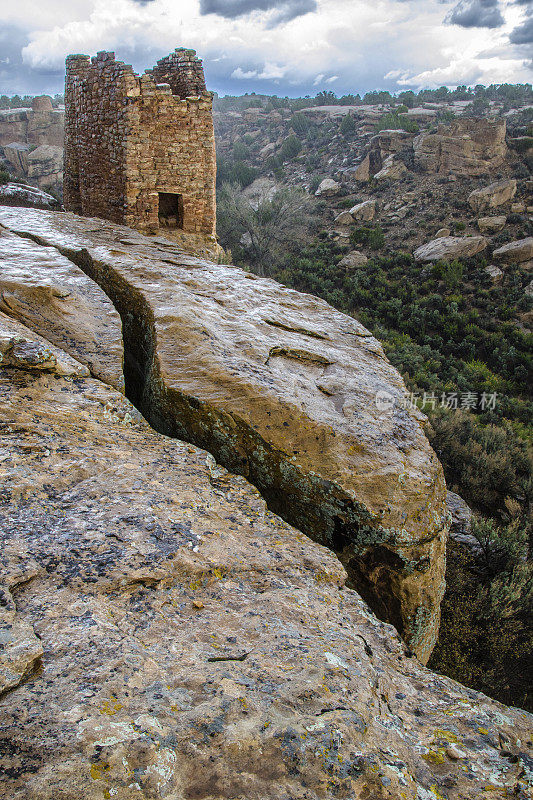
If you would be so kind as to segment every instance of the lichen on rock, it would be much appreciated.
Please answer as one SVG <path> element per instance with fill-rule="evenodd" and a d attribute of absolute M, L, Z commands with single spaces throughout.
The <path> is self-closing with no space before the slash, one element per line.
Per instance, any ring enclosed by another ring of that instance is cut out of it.
<path fill-rule="evenodd" d="M 446 529 L 445 487 L 441 468 L 423 433 L 420 413 L 404 408 L 405 388 L 397 372 L 386 359 L 380 344 L 357 322 L 314 297 L 294 292 L 266 279 L 251 280 L 245 271 L 188 257 L 166 239 L 150 239 L 110 223 L 63 214 L 6 209 L 0 212 L 0 222 L 14 233 L 57 250 L 98 283 L 120 312 L 124 332 L 126 392 L 156 430 L 191 442 L 210 451 L 219 463 L 250 480 L 261 492 L 271 509 L 308 535 L 336 552 L 347 568 L 351 583 L 382 618 L 394 624 L 422 661 L 428 658 L 436 638 L 444 580 L 444 556 Z M 392 401 L 384 411 L 376 399 L 384 393 Z"/>

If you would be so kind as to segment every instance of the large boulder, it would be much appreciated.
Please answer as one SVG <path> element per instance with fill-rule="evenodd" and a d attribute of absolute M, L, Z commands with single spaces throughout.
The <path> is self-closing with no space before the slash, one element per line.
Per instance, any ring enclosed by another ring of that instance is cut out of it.
<path fill-rule="evenodd" d="M 516 192 L 517 185 L 515 179 L 507 179 L 498 181 L 478 190 L 474 190 L 468 197 L 469 204 L 476 213 L 484 210 L 498 207 L 507 203 L 513 198 Z"/>
<path fill-rule="evenodd" d="M 27 176 L 30 180 L 36 183 L 39 187 L 44 189 L 61 184 L 63 173 L 63 148 L 51 145 L 42 144 L 27 154 L 27 159 L 28 165 Z"/>
<path fill-rule="evenodd" d="M 533 237 L 528 237 L 520 240 L 513 241 L 497 249 L 493 253 L 493 258 L 504 264 L 511 264 L 516 263 L 520 264 L 533 260 Z"/>
<path fill-rule="evenodd" d="M 422 133 L 413 140 L 415 163 L 425 171 L 432 173 L 452 173 L 469 176 L 478 176 L 499 168 L 503 164 L 507 151 L 505 138 L 506 132 L 506 120 L 468 119 L 457 119 L 449 124 L 440 124 L 435 131 Z"/>
<path fill-rule="evenodd" d="M 359 251 L 354 250 L 349 253 L 343 257 L 339 263 L 339 266 L 345 267 L 347 271 L 358 268 L 365 265 L 368 261 L 368 257 L 366 255 Z"/>
<path fill-rule="evenodd" d="M 467 258 L 473 256 L 487 247 L 487 240 L 481 236 L 455 237 L 448 236 L 434 239 L 418 248 L 414 253 L 414 257 L 416 261 L 429 262 L 437 261 L 441 259 L 448 260 L 458 258 Z"/>
<path fill-rule="evenodd" d="M 498 703 L 418 664 L 391 626 L 378 621 L 355 591 L 348 587 L 344 569 L 334 555 L 268 511 L 257 491 L 243 478 L 227 472 L 204 450 L 154 432 L 129 402 L 113 388 L 81 373 L 73 380 L 51 370 L 34 369 L 30 364 L 0 368 L 0 423 L 5 451 L 0 461 L 1 493 L 0 536 L 2 560 L 0 583 L 0 794 L 11 800 L 173 800 L 181 797 L 208 800 L 321 800 L 328 797 L 418 800 L 478 800 L 481 796 L 528 798 L 532 716 Z M 190 276 L 204 267 L 190 259 Z M 268 282 L 249 282 L 260 293 Z M 178 351 L 187 341 L 174 339 Z"/>
<path fill-rule="evenodd" d="M 489 234 L 495 233 L 501 231 L 505 226 L 507 217 L 504 215 L 499 216 L 494 216 L 482 217 L 477 220 L 477 224 L 479 229 L 482 234 L 488 233 Z"/>
<path fill-rule="evenodd" d="M 330 178 L 326 178 L 321 181 L 315 193 L 316 196 L 323 196 L 327 197 L 332 196 L 338 194 L 340 188 L 340 184 L 334 180 Z"/>
<path fill-rule="evenodd" d="M 373 220 L 376 213 L 377 204 L 375 200 L 367 200 L 353 206 L 349 211 L 349 213 L 353 219 L 353 220 L 367 222 Z"/>
<path fill-rule="evenodd" d="M 53 106 L 51 97 L 47 95 L 41 95 L 33 98 L 31 105 L 32 111 L 37 112 L 41 112 L 48 113 L 53 111 Z"/>
<path fill-rule="evenodd" d="M 350 212 L 348 211 L 344 211 L 337 215 L 334 220 L 334 224 L 342 226 L 350 226 L 353 224 L 354 220 Z"/>
<path fill-rule="evenodd" d="M 4 155 L 9 164 L 13 167 L 15 174 L 21 177 L 26 176 L 28 172 L 28 155 L 31 147 L 26 143 L 20 142 L 12 142 L 4 146 Z"/>
<path fill-rule="evenodd" d="M 423 433 L 419 411 L 405 408 L 403 381 L 385 357 L 381 346 L 360 324 L 314 297 L 300 294 L 235 268 L 206 262 L 186 255 L 170 242 L 157 236 L 152 239 L 106 222 L 66 214 L 0 209 L 0 223 L 14 232 L 57 250 L 77 265 L 106 292 L 121 315 L 124 328 L 126 391 L 157 431 L 189 441 L 210 451 L 221 464 L 256 484 L 272 509 L 311 537 L 335 551 L 348 568 L 350 579 L 380 616 L 396 625 L 413 650 L 424 660 L 429 656 L 437 634 L 440 602 L 444 588 L 445 488 L 441 468 Z M 381 397 L 391 401 L 383 408 Z"/>

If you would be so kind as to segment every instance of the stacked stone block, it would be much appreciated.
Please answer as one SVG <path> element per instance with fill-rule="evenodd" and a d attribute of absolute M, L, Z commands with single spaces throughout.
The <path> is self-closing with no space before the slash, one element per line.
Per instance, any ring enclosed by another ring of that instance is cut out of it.
<path fill-rule="evenodd" d="M 64 202 L 66 209 L 85 216 L 96 216 L 135 228 L 146 234 L 160 234 L 179 242 L 192 251 L 209 255 L 216 253 L 215 150 L 212 116 L 212 95 L 206 91 L 202 65 L 193 51 L 180 48 L 141 76 L 136 75 L 131 66 L 116 61 L 113 53 L 103 52 L 92 58 L 80 55 L 68 56 L 66 67 L 66 89 Z M 174 196 L 179 213 L 162 218 L 160 210 L 160 193 Z"/>

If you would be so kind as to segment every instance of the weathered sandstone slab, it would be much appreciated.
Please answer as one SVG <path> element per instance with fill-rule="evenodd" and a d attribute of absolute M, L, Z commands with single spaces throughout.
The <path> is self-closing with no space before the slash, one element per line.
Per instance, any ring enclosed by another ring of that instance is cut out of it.
<path fill-rule="evenodd" d="M 505 707 L 428 670 L 409 655 L 392 627 L 378 621 L 357 594 L 346 586 L 346 575 L 337 558 L 265 509 L 264 501 L 245 479 L 225 472 L 204 450 L 154 433 L 122 395 L 92 377 L 70 381 L 57 375 L 0 368 L 0 421 L 2 437 L 0 521 L 3 597 L 0 718 L 0 794 L 11 800 L 175 800 L 192 797 L 201 800 L 321 800 L 328 797 L 381 800 L 478 800 L 483 795 L 527 800 L 532 720 L 527 713 Z"/>
<path fill-rule="evenodd" d="M 447 259 L 471 257 L 487 247 L 487 240 L 481 236 L 457 237 L 445 236 L 433 240 L 419 247 L 414 253 L 415 260 L 425 262 L 430 262 L 437 261 L 441 259 Z"/>
<path fill-rule="evenodd" d="M 0 205 L 5 205 L 21 207 L 31 207 L 47 209 L 55 209 L 59 208 L 59 203 L 55 197 L 35 187 L 13 183 L 0 186 Z"/>
<path fill-rule="evenodd" d="M 326 178 L 322 180 L 315 193 L 316 196 L 323 196 L 327 197 L 335 195 L 339 192 L 340 188 L 340 184 L 334 180 L 330 178 Z"/>
<path fill-rule="evenodd" d="M 441 468 L 423 433 L 418 413 L 402 408 L 404 384 L 384 356 L 381 346 L 360 324 L 314 297 L 303 295 L 232 267 L 211 264 L 185 255 L 165 239 L 149 238 L 109 223 L 47 212 L 0 209 L 0 222 L 12 230 L 59 250 L 102 286 L 121 314 L 124 330 L 126 391 L 156 429 L 210 450 L 219 462 L 256 484 L 272 509 L 309 535 L 337 552 L 349 571 L 350 579 L 381 617 L 394 623 L 420 659 L 427 659 L 436 637 L 443 586 L 445 527 L 445 489 Z M 375 401 L 378 394 L 392 399 L 385 407 Z"/>
<path fill-rule="evenodd" d="M 0 312 L 0 366 L 5 367 L 12 367 L 25 370 L 51 372 L 66 377 L 86 377 L 90 375 L 89 369 L 74 359 L 64 351 L 56 347 L 19 322 Z"/>
<path fill-rule="evenodd" d="M 493 233 L 498 232 L 504 228 L 506 223 L 506 218 L 505 214 L 500 216 L 494 216 L 482 217 L 477 220 L 478 227 L 481 233 Z"/>
<path fill-rule="evenodd" d="M 413 144 L 415 161 L 424 171 L 432 173 L 453 173 L 470 176 L 478 176 L 496 169 L 501 166 L 507 153 L 505 120 L 467 119 L 456 119 L 450 124 L 440 124 L 435 132 L 424 132 L 414 139 Z"/>
<path fill-rule="evenodd" d="M 472 209 L 477 212 L 501 206 L 510 201 L 516 193 L 517 184 L 515 179 L 506 179 L 491 184 L 486 187 L 472 191 L 468 198 L 468 201 Z"/>
<path fill-rule="evenodd" d="M 375 200 L 369 200 L 360 203 L 351 208 L 348 212 L 355 221 L 371 221 L 375 216 L 377 204 Z"/>
<path fill-rule="evenodd" d="M 523 239 L 514 241 L 502 246 L 493 252 L 493 257 L 499 261 L 506 264 L 527 262 L 533 259 L 533 237 L 528 237 Z"/>
<path fill-rule="evenodd" d="M 0 226 L 0 311 L 18 320 L 89 368 L 93 375 L 122 391 L 124 387 L 123 366 L 123 343 L 120 317 L 104 292 L 77 267 L 54 248 L 41 246 L 15 235 Z"/>

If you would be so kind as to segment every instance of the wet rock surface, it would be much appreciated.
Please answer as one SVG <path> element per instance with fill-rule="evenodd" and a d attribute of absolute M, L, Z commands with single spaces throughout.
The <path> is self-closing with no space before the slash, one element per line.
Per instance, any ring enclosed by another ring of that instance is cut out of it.
<path fill-rule="evenodd" d="M 445 532 L 444 485 L 441 468 L 422 431 L 419 417 L 401 408 L 404 384 L 384 356 L 380 345 L 360 324 L 313 297 L 294 292 L 231 267 L 216 265 L 186 256 L 165 239 L 149 238 L 104 222 L 53 213 L 7 210 L 0 212 L 2 225 L 59 250 L 102 286 L 121 313 L 124 328 L 126 391 L 155 429 L 209 449 L 221 464 L 253 481 L 274 511 L 337 553 L 347 567 L 351 580 L 381 617 L 394 623 L 421 659 L 429 657 L 436 636 L 443 585 Z M 379 392 L 393 401 L 383 410 L 376 401 Z"/>
<path fill-rule="evenodd" d="M 0 311 L 18 320 L 89 368 L 93 375 L 120 390 L 124 390 L 122 333 L 120 318 L 112 303 L 102 290 L 77 267 L 54 248 L 40 246 L 31 241 L 12 234 L 0 226 Z"/>
<path fill-rule="evenodd" d="M 346 572 L 334 556 L 268 511 L 260 495 L 242 478 L 227 472 L 205 451 L 154 432 L 121 393 L 91 377 L 66 378 L 57 374 L 5 367 L 0 368 L 0 558 L 2 563 L 0 665 L 0 793 L 11 800 L 148 800 L 188 798 L 251 800 L 319 799 L 323 797 L 424 800 L 475 800 L 489 791 L 491 797 L 528 798 L 527 771 L 531 753 L 531 717 L 430 672 L 408 653 L 392 627 L 377 620 L 356 592 L 346 587 Z"/>

